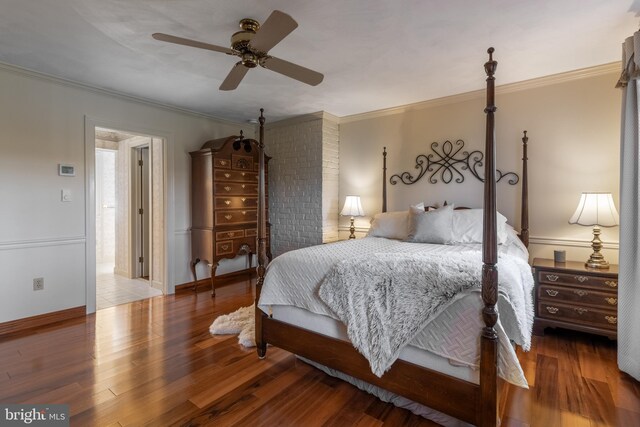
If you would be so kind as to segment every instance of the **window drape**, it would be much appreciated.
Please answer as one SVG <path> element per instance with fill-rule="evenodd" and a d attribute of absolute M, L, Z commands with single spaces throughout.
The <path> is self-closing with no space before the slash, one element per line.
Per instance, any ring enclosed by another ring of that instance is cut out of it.
<path fill-rule="evenodd" d="M 640 110 L 638 103 L 640 87 L 640 30 L 623 42 L 623 71 L 617 86 L 623 90 L 622 103 L 620 161 L 620 226 L 618 310 L 618 367 L 640 381 L 640 218 L 640 142 L 639 138 Z"/>

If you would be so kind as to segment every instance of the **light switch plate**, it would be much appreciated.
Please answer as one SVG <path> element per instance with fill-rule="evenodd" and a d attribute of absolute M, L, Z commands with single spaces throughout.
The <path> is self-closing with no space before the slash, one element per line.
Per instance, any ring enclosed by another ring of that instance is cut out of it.
<path fill-rule="evenodd" d="M 61 194 L 61 201 L 64 202 L 71 202 L 72 200 L 71 190 L 67 189 L 62 189 Z"/>

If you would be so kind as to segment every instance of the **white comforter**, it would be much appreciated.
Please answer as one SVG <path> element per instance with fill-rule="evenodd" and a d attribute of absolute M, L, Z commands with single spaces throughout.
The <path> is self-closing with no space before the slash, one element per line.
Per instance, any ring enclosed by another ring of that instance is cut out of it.
<path fill-rule="evenodd" d="M 286 253 L 274 259 L 268 268 L 258 307 L 268 314 L 272 305 L 292 306 L 336 319 L 335 315 L 318 296 L 318 289 L 325 276 L 337 262 L 358 255 L 386 253 L 436 253 L 442 255 L 458 253 L 460 249 L 481 251 L 481 246 L 477 244 L 463 245 L 437 245 L 410 243 L 381 238 L 367 237 L 367 238 L 311 247 Z M 484 324 L 481 317 L 482 302 L 478 290 L 470 290 L 462 293 L 421 332 L 411 341 L 411 345 L 449 359 L 453 363 L 475 368 L 479 366 L 479 335 Z M 498 304 L 501 317 L 496 327 L 500 340 L 498 370 L 501 377 L 516 385 L 527 387 L 527 383 L 513 348 L 510 344 L 510 339 L 522 345 L 526 343 L 505 295 L 501 292 Z M 500 254 L 508 254 L 527 259 L 527 251 L 512 232 L 507 243 L 499 248 Z M 531 307 L 532 283 L 523 281 L 523 293 L 529 300 L 527 305 Z"/>

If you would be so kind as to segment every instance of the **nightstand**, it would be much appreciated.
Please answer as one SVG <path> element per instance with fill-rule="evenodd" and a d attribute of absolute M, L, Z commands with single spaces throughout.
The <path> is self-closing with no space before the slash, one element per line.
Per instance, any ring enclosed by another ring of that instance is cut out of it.
<path fill-rule="evenodd" d="M 587 268 L 583 262 L 569 261 L 565 263 L 557 263 L 549 259 L 534 258 L 533 265 L 535 276 L 535 311 L 534 334 L 543 335 L 545 327 L 558 327 L 608 336 L 611 340 L 617 338 L 617 307 L 618 265 L 612 265 L 606 270 Z"/>

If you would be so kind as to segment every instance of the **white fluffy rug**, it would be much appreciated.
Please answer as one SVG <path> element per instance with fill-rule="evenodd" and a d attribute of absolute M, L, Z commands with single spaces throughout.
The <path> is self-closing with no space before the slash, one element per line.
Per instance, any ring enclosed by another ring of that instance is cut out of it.
<path fill-rule="evenodd" d="M 214 320 L 210 327 L 210 332 L 215 335 L 234 334 L 239 334 L 238 339 L 239 343 L 246 347 L 255 347 L 255 307 L 252 305 L 239 309 L 229 314 L 220 316 Z"/>

